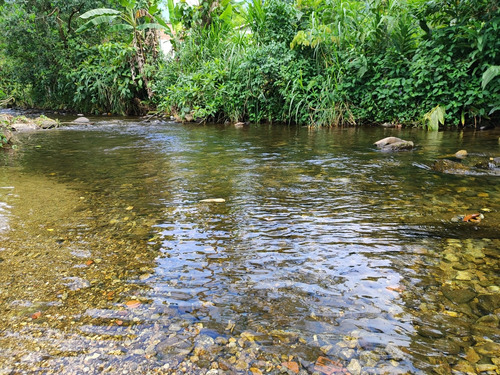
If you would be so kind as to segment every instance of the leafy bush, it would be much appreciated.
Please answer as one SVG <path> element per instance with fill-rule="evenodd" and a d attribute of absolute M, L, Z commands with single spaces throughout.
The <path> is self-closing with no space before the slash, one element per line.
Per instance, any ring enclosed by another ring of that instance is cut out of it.
<path fill-rule="evenodd" d="M 123 44 L 110 42 L 98 46 L 86 48 L 88 55 L 77 68 L 68 73 L 67 77 L 75 87 L 74 102 L 75 108 L 81 111 L 92 113 L 98 113 L 109 112 L 117 114 L 126 114 L 139 113 L 138 109 L 133 107 L 134 103 L 132 100 L 142 88 L 142 82 L 140 78 L 133 80 L 131 70 L 130 61 L 133 49 Z"/>

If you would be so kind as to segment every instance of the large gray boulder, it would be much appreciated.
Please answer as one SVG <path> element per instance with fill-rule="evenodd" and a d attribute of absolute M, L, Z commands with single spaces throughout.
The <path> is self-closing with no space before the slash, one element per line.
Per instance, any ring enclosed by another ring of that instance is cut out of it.
<path fill-rule="evenodd" d="M 404 140 L 397 137 L 387 137 L 374 143 L 376 146 L 383 151 L 389 151 L 387 152 L 410 150 L 414 148 L 414 143 L 411 141 Z"/>

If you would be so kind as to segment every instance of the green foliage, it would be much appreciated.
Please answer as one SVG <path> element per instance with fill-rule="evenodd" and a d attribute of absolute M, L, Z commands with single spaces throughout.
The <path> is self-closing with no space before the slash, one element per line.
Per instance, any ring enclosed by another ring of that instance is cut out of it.
<path fill-rule="evenodd" d="M 209 0 L 192 7 L 184 1 L 167 0 L 171 27 L 167 27 L 159 16 L 159 0 L 77 1 L 24 0 L 4 3 L 0 24 L 3 38 L 0 42 L 0 101 L 35 103 L 55 107 L 67 107 L 94 112 L 139 113 L 145 103 L 185 120 L 216 121 L 288 122 L 312 126 L 333 126 L 369 122 L 394 122 L 430 128 L 475 125 L 482 120 L 497 120 L 500 107 L 500 86 L 498 82 L 500 59 L 500 12 L 497 0 L 344 0 Z M 175 55 L 159 60 L 157 35 L 160 29 L 171 35 Z"/>
<path fill-rule="evenodd" d="M 435 107 L 430 111 L 425 114 L 424 113 L 423 119 L 425 126 L 430 130 L 436 131 L 439 130 L 439 124 L 444 125 L 445 123 L 444 117 L 446 112 L 445 108 L 439 105 Z"/>
<path fill-rule="evenodd" d="M 9 105 L 34 106 L 56 108 L 66 107 L 72 100 L 72 87 L 65 77 L 67 73 L 78 64 L 80 56 L 73 51 L 74 46 L 82 45 L 82 40 L 75 33 L 77 18 L 79 13 L 97 4 L 102 5 L 103 1 L 77 0 L 62 1 L 34 0 L 24 0 L 13 2 L 6 2 L 2 9 L 0 20 L 0 28 L 2 35 L 0 39 L 0 65 L 3 73 L 0 81 L 1 89 L 12 98 Z M 86 42 L 91 43 L 99 41 L 102 33 L 96 32 L 91 35 L 85 35 Z"/>
<path fill-rule="evenodd" d="M 76 89 L 73 100 L 76 108 L 84 112 L 99 114 L 105 112 L 121 114 L 139 113 L 138 109 L 134 107 L 133 98 L 139 95 L 143 83 L 140 79 L 133 81 L 129 62 L 134 52 L 132 48 L 120 43 L 109 42 L 101 45 L 89 48 L 87 58 L 74 70 L 69 73 L 67 78 L 73 83 Z"/>
<path fill-rule="evenodd" d="M 499 66 L 493 65 L 495 66 L 491 66 L 483 73 L 482 78 L 482 89 L 484 90 L 486 86 L 490 83 L 491 80 L 500 75 L 500 66 Z"/>

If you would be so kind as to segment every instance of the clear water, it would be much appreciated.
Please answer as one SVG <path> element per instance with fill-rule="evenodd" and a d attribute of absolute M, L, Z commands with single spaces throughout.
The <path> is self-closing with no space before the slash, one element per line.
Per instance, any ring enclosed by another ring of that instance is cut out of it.
<path fill-rule="evenodd" d="M 283 362 L 297 362 L 302 372 L 320 371 L 316 361 L 323 356 L 354 373 L 456 373 L 498 371 L 499 313 L 500 184 L 497 176 L 444 175 L 426 168 L 436 159 L 462 149 L 488 157 L 500 155 L 499 131 L 430 133 L 425 131 L 370 128 L 328 129 L 265 126 L 237 129 L 227 126 L 187 126 L 165 123 L 148 124 L 114 120 L 91 126 L 20 135 L 20 149 L 0 155 L 0 369 L 0 374 L 30 372 L 115 373 L 205 373 L 217 363 L 220 373 L 281 372 Z M 419 146 L 412 152 L 382 153 L 371 146 L 377 139 L 392 135 L 413 141 Z M 453 222 L 454 217 L 478 212 L 485 216 L 480 223 Z M 251 334 L 252 339 L 232 347 L 223 340 L 244 338 Z M 212 345 L 201 353 L 204 339 Z M 215 197 L 225 202 L 201 202 Z"/>

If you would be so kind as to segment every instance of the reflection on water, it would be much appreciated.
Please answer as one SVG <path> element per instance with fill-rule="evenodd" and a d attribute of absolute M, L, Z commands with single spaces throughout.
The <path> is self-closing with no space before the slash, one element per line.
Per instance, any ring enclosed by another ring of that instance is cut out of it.
<path fill-rule="evenodd" d="M 473 373 L 498 371 L 499 357 L 499 187 L 496 176 L 449 176 L 418 167 L 459 149 L 499 156 L 498 133 L 435 133 L 374 129 L 313 130 L 284 127 L 237 128 L 105 123 L 95 127 L 62 130 L 26 136 L 19 152 L 5 155 L 0 181 L 0 236 L 4 237 L 0 258 L 1 305 L 0 361 L 5 371 L 62 371 L 69 373 L 124 372 L 255 373 L 286 371 L 372 373 Z M 417 150 L 398 154 L 379 153 L 372 146 L 373 142 L 391 134 L 415 141 Z M 454 223 L 453 216 L 482 211 L 486 218 L 480 223 Z M 200 202 L 209 198 L 221 198 L 224 202 Z"/>

